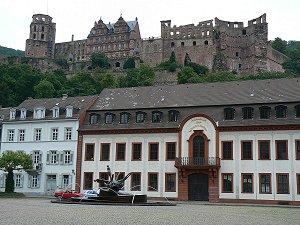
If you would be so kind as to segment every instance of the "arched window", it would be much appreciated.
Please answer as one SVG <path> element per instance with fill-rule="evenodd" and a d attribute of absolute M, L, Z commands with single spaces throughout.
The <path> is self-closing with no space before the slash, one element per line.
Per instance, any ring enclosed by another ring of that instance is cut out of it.
<path fill-rule="evenodd" d="M 208 41 L 206 39 L 204 42 L 204 45 L 208 45 Z"/>
<path fill-rule="evenodd" d="M 179 112 L 176 110 L 170 110 L 168 113 L 169 122 L 177 122 L 178 120 Z"/>
<path fill-rule="evenodd" d="M 235 109 L 233 108 L 225 108 L 224 111 L 224 120 L 234 120 L 235 114 Z"/>
<path fill-rule="evenodd" d="M 99 123 L 100 115 L 96 114 L 91 114 L 90 117 L 90 123 L 91 125 L 96 124 L 98 124 Z"/>
<path fill-rule="evenodd" d="M 162 118 L 162 112 L 158 111 L 153 111 L 152 114 L 152 121 L 153 123 L 157 123 L 161 122 Z"/>
<path fill-rule="evenodd" d="M 196 46 L 196 41 L 193 41 L 193 46 Z"/>
<path fill-rule="evenodd" d="M 121 124 L 125 124 L 129 122 L 130 114 L 131 113 L 123 112 L 120 114 L 120 122 Z"/>
<path fill-rule="evenodd" d="M 171 42 L 171 47 L 175 47 L 175 43 L 173 42 Z"/>
<path fill-rule="evenodd" d="M 263 106 L 259 108 L 260 114 L 260 119 L 270 119 L 271 108 L 267 106 Z"/>
<path fill-rule="evenodd" d="M 116 62 L 115 65 L 116 68 L 119 68 L 120 66 L 120 62 Z"/>
<path fill-rule="evenodd" d="M 275 107 L 276 117 L 277 118 L 286 118 L 287 114 L 287 106 L 281 105 L 279 105 Z"/>
<path fill-rule="evenodd" d="M 298 105 L 296 105 L 295 108 L 295 116 L 296 118 L 300 118 L 300 104 Z"/>
<path fill-rule="evenodd" d="M 115 116 L 115 114 L 111 113 L 106 113 L 105 116 L 105 123 L 108 124 L 112 124 L 114 120 Z"/>
<path fill-rule="evenodd" d="M 254 109 L 251 107 L 245 107 L 243 108 L 242 109 L 243 119 L 245 120 L 249 119 L 253 119 L 253 115 Z"/>
<path fill-rule="evenodd" d="M 141 111 L 140 111 L 136 113 L 136 123 L 141 123 L 145 122 L 146 117 L 146 113 Z"/>

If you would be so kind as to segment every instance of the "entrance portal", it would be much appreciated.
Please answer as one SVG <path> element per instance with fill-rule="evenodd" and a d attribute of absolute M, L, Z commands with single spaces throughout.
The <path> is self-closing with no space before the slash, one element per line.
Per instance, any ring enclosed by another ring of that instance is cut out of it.
<path fill-rule="evenodd" d="M 204 201 L 208 201 L 208 195 L 209 197 L 208 190 L 208 175 L 206 174 L 192 174 L 188 176 L 188 200 Z"/>
<path fill-rule="evenodd" d="M 47 175 L 46 188 L 46 194 L 49 195 L 54 195 L 54 193 L 56 189 L 56 175 Z"/>

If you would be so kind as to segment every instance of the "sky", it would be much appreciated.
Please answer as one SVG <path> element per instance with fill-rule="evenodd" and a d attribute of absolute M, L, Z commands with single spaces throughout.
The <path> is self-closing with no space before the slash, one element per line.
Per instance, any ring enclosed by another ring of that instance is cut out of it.
<path fill-rule="evenodd" d="M 0 45 L 3 46 L 21 50 L 25 50 L 25 42 L 29 35 L 29 28 L 33 14 L 47 14 L 51 16 L 56 24 L 56 43 L 71 41 L 72 34 L 74 34 L 74 40 L 86 39 L 95 21 L 98 21 L 101 17 L 104 23 L 115 23 L 121 15 L 127 21 L 133 21 L 137 16 L 142 38 L 155 37 L 160 37 L 160 21 L 165 20 L 171 20 L 173 25 L 177 26 L 191 24 L 197 24 L 202 21 L 213 19 L 216 17 L 222 20 L 234 22 L 243 22 L 246 27 L 249 20 L 256 18 L 265 13 L 267 14 L 267 22 L 269 27 L 268 40 L 274 40 L 277 36 L 286 41 L 293 40 L 300 41 L 300 31 L 299 27 L 300 19 L 300 0 L 209 0 L 204 1 L 202 0 L 0 0 Z"/>

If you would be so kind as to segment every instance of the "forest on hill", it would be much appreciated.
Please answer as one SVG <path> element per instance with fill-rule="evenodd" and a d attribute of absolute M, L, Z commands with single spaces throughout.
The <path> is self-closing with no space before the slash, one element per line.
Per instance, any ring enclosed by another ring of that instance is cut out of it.
<path fill-rule="evenodd" d="M 25 56 L 25 52 L 20 50 L 16 50 L 11 48 L 4 47 L 0 45 L 0 57 L 13 57 L 11 56 L 23 57 Z"/>

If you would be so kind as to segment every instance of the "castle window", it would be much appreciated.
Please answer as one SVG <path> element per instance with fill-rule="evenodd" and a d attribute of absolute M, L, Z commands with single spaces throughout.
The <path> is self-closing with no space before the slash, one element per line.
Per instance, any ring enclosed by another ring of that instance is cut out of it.
<path fill-rule="evenodd" d="M 257 23 L 256 20 L 254 20 L 252 21 L 254 25 Z"/>
<path fill-rule="evenodd" d="M 44 26 L 42 26 L 42 32 L 44 32 Z"/>
<path fill-rule="evenodd" d="M 210 35 L 210 31 L 206 31 L 206 35 L 209 36 Z"/>
<path fill-rule="evenodd" d="M 280 105 L 275 107 L 276 114 L 276 118 L 286 118 L 287 114 L 287 107 L 283 105 Z"/>
<path fill-rule="evenodd" d="M 242 31 L 242 35 L 246 35 L 246 30 L 244 28 Z"/>
<path fill-rule="evenodd" d="M 196 41 L 193 41 L 193 46 L 196 46 Z"/>
<path fill-rule="evenodd" d="M 41 39 L 44 40 L 44 34 L 41 34 Z"/>
<path fill-rule="evenodd" d="M 170 32 L 170 35 L 173 36 L 174 34 L 174 32 Z"/>
<path fill-rule="evenodd" d="M 37 31 L 36 26 L 35 24 L 34 28 L 34 32 L 36 32 Z"/>
<path fill-rule="evenodd" d="M 181 42 L 181 47 L 184 47 L 184 42 Z"/>
<path fill-rule="evenodd" d="M 270 119 L 270 116 L 271 108 L 267 106 L 263 106 L 259 108 L 260 114 L 260 119 Z"/>
<path fill-rule="evenodd" d="M 175 45 L 175 43 L 173 42 L 171 42 L 171 47 L 174 47 Z"/>
<path fill-rule="evenodd" d="M 33 37 L 33 39 L 36 39 L 36 34 L 34 32 Z"/>
<path fill-rule="evenodd" d="M 116 68 L 119 68 L 120 66 L 120 62 L 116 62 L 115 65 Z"/>
<path fill-rule="evenodd" d="M 241 69 L 241 64 L 239 64 L 239 69 Z"/>
<path fill-rule="evenodd" d="M 236 23 L 234 23 L 234 28 L 238 28 L 238 24 Z"/>
<path fill-rule="evenodd" d="M 153 123 L 157 123 L 161 122 L 162 116 L 162 112 L 158 111 L 154 111 L 153 113 L 152 111 L 152 121 Z"/>
<path fill-rule="evenodd" d="M 296 118 L 300 118 L 300 104 L 298 105 L 296 105 L 295 108 L 295 116 Z"/>
<path fill-rule="evenodd" d="M 236 52 L 236 57 L 240 56 L 239 55 L 239 52 Z"/>
<path fill-rule="evenodd" d="M 234 120 L 235 110 L 234 108 L 225 108 L 224 111 L 224 120 Z"/>
<path fill-rule="evenodd" d="M 243 119 L 245 120 L 249 119 L 253 119 L 253 115 L 254 109 L 251 107 L 245 107 L 241 109 L 243 110 L 242 111 Z"/>
<path fill-rule="evenodd" d="M 202 31 L 201 34 L 201 36 L 204 36 L 204 31 Z"/>
<path fill-rule="evenodd" d="M 205 45 L 208 45 L 208 41 L 206 39 L 204 42 Z"/>

